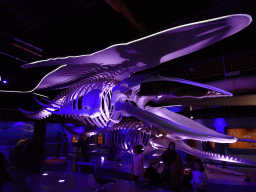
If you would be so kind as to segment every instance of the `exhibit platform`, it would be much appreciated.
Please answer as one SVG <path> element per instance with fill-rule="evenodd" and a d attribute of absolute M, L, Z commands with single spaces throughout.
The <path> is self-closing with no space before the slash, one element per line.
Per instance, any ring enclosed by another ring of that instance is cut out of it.
<path fill-rule="evenodd" d="M 33 174 L 28 168 L 12 169 L 8 170 L 14 181 L 4 184 L 3 192 L 14 192 L 18 191 L 35 192 L 40 191 L 49 192 L 53 191 L 56 192 L 62 188 L 61 192 L 82 191 L 96 191 L 100 186 L 100 184 L 96 182 L 92 174 L 94 170 L 93 166 L 86 166 L 78 165 L 77 161 L 81 163 L 81 159 L 76 159 L 74 154 L 70 154 L 66 163 L 62 165 L 51 165 L 44 166 L 42 172 Z M 113 178 L 116 182 L 114 185 L 108 185 L 103 189 L 106 191 L 130 191 L 134 192 L 147 191 L 170 191 L 168 190 L 154 187 L 152 188 L 136 184 L 130 180 L 130 174 L 132 157 L 128 155 L 121 157 L 120 161 L 107 161 L 104 156 L 91 156 L 90 162 L 92 165 L 96 164 L 100 169 L 100 174 L 107 177 Z M 231 169 L 241 173 L 246 173 L 243 175 L 229 174 L 216 171 L 207 168 L 206 173 L 209 180 L 209 184 L 206 192 L 225 192 L 229 191 L 236 192 L 256 192 L 256 167 L 250 167 L 242 166 L 232 167 L 228 165 L 228 169 Z M 250 177 L 250 181 L 244 181 L 244 180 L 248 174 Z M 150 159 L 145 159 L 145 166 L 147 166 Z M 62 182 L 58 182 L 61 180 L 66 180 Z M 42 175 L 46 173 L 48 175 Z M 42 184 L 38 184 L 39 181 Z"/>

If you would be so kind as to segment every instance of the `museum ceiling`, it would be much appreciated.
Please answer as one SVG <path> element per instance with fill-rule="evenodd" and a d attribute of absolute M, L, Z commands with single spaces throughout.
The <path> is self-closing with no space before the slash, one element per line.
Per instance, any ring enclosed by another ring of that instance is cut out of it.
<path fill-rule="evenodd" d="M 0 15 L 1 19 L 0 36 L 0 74 L 1 78 L 0 87 L 1 102 L 0 108 L 16 109 L 20 107 L 29 110 L 35 107 L 31 94 L 12 92 L 17 90 L 22 91 L 32 90 L 46 74 L 57 67 L 53 66 L 25 69 L 21 68 L 22 65 L 39 60 L 64 56 L 74 56 L 84 54 L 90 54 L 115 44 L 127 42 L 176 26 L 231 14 L 250 14 L 253 19 L 252 23 L 245 29 L 240 32 L 201 50 L 164 63 L 152 69 L 148 69 L 137 74 L 150 72 L 154 75 L 182 78 L 211 85 L 232 92 L 235 97 L 231 100 L 223 99 L 207 100 L 198 102 L 194 100 L 183 100 L 166 102 L 171 99 L 167 97 L 154 105 L 181 105 L 188 106 L 191 102 L 194 109 L 210 108 L 214 106 L 251 107 L 255 105 L 256 77 L 256 46 L 255 42 L 256 26 L 255 22 L 256 4 L 254 0 L 245 0 L 222 1 L 218 0 L 208 1 L 189 1 L 185 3 L 181 1 L 149 1 L 143 0 L 139 1 L 117 0 L 94 0 L 84 1 L 80 0 L 66 1 L 54 0 L 50 2 L 26 0 L 5 0 L 0 2 Z M 42 92 L 50 97 L 61 90 Z"/>

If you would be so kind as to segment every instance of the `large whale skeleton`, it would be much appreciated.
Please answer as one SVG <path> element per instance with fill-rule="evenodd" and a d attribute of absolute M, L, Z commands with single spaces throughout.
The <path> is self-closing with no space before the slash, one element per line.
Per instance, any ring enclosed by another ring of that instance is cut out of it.
<path fill-rule="evenodd" d="M 71 133 L 90 136 L 100 131 L 106 131 L 108 142 L 122 149 L 127 152 L 131 152 L 132 145 L 140 143 L 144 146 L 145 153 L 149 153 L 156 149 L 165 150 L 170 141 L 175 141 L 176 149 L 184 151 L 198 157 L 230 162 L 256 165 L 255 162 L 228 156 L 222 156 L 216 153 L 205 152 L 188 146 L 183 140 L 188 139 L 221 143 L 234 143 L 238 141 L 256 142 L 249 139 L 242 139 L 216 132 L 188 118 L 162 107 L 150 107 L 150 102 L 158 100 L 164 95 L 170 95 L 174 98 L 195 97 L 195 98 L 230 97 L 232 93 L 206 85 L 182 79 L 157 76 L 152 76 L 148 73 L 137 75 L 133 73 L 146 69 L 154 67 L 162 63 L 199 50 L 238 32 L 250 24 L 252 19 L 249 15 L 238 14 L 225 16 L 171 28 L 131 42 L 114 45 L 92 54 L 51 59 L 38 61 L 21 66 L 27 68 L 50 66 L 58 66 L 55 70 L 45 76 L 33 91 L 64 89 L 63 93 L 51 101 L 44 98 L 34 99 L 43 107 L 40 111 L 28 112 L 20 109 L 27 117 L 35 119 L 43 119 L 52 114 L 63 115 L 74 118 L 85 124 L 90 124 L 94 127 L 87 126 L 77 131 L 77 127 L 65 125 Z"/>

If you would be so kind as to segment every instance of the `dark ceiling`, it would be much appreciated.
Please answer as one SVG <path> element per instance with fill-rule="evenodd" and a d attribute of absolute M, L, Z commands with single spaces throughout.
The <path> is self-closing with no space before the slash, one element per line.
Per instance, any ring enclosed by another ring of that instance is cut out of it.
<path fill-rule="evenodd" d="M 66 1 L 54 0 L 50 1 L 28 0 L 1 0 L 0 7 L 1 26 L 0 31 L 0 71 L 1 79 L 0 86 L 1 108 L 17 109 L 18 106 L 27 109 L 33 109 L 32 95 L 25 93 L 4 92 L 3 90 L 14 91 L 19 90 L 26 91 L 30 90 L 37 85 L 43 76 L 55 67 L 50 67 L 27 69 L 22 69 L 21 65 L 34 61 L 54 57 L 85 54 L 89 54 L 114 44 L 131 41 L 150 34 L 179 25 L 231 14 L 250 14 L 253 19 L 252 23 L 245 29 L 238 33 L 204 49 L 163 64 L 151 71 L 161 70 L 157 74 L 165 76 L 172 76 L 202 82 L 208 82 L 225 79 L 224 72 L 240 71 L 240 76 L 256 75 L 255 65 L 256 49 L 255 39 L 256 25 L 254 20 L 256 12 L 256 0 L 241 0 L 225 1 L 221 0 L 205 1 L 150 1 L 142 0 L 138 1 L 126 0 L 90 0 L 86 1 L 80 0 Z M 250 95 L 256 91 L 252 88 L 250 91 L 246 90 Z M 8 81 L 5 85 L 2 80 Z M 210 71 L 209 66 L 214 68 Z M 238 90 L 239 94 L 244 91 Z"/>

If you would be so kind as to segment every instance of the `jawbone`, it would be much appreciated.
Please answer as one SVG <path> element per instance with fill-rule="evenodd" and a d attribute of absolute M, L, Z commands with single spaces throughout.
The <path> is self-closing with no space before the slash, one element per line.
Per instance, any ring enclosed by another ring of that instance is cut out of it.
<path fill-rule="evenodd" d="M 178 114 L 172 112 L 164 108 L 157 108 L 147 107 L 143 110 L 133 106 L 127 102 L 124 103 L 118 102 L 116 104 L 116 110 L 125 112 L 145 122 L 168 132 L 165 137 L 157 138 L 151 140 L 151 144 L 153 148 L 158 149 L 168 148 L 167 147 L 170 141 L 174 141 L 176 145 L 176 149 L 183 151 L 195 156 L 215 160 L 224 161 L 236 163 L 242 163 L 247 164 L 256 165 L 256 163 L 249 160 L 240 159 L 235 157 L 225 156 L 215 153 L 205 152 L 201 150 L 193 148 L 184 143 L 182 140 L 186 139 L 190 139 L 204 141 L 208 141 L 222 143 L 234 143 L 238 140 L 236 137 L 225 135 L 212 130 L 188 118 Z"/>

